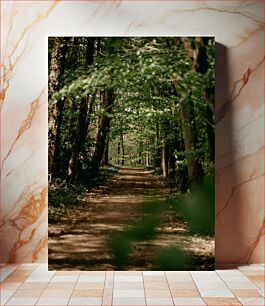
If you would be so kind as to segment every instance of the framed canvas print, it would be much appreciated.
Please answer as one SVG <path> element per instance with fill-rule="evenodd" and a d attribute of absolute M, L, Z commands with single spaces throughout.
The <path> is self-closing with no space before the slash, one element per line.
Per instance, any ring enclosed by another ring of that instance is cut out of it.
<path fill-rule="evenodd" d="M 214 159 L 215 127 L 214 113 L 215 73 L 215 41 L 213 37 L 73 37 L 56 36 L 48 38 L 49 120 L 49 162 L 49 250 L 48 261 L 50 270 L 214 270 Z"/>

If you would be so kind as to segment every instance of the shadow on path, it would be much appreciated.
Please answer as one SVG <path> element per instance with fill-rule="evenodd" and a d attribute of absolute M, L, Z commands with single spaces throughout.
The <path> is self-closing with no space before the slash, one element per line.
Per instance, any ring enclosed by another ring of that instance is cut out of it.
<path fill-rule="evenodd" d="M 80 205 L 67 208 L 67 213 L 57 224 L 49 224 L 49 270 L 114 270 L 108 248 L 108 242 L 114 231 L 126 229 L 132 222 L 141 219 L 141 209 L 143 202 L 156 200 L 165 198 L 169 191 L 165 186 L 160 178 L 153 175 L 151 171 L 138 168 L 121 168 L 118 172 L 109 179 L 104 185 L 94 189 L 86 194 Z M 157 238 L 135 247 L 135 255 L 132 263 L 128 269 L 131 270 L 152 270 L 152 259 L 154 254 L 159 248 L 179 244 L 191 252 L 195 252 L 197 257 L 204 256 L 213 257 L 214 241 L 188 235 L 186 225 L 182 222 L 176 222 L 170 215 L 165 217 L 163 224 L 159 230 L 159 234 Z"/>

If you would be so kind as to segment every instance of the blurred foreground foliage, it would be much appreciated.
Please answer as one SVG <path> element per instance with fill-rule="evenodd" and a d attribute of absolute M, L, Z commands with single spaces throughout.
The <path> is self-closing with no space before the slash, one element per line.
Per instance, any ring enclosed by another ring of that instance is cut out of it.
<path fill-rule="evenodd" d="M 202 183 L 192 187 L 190 191 L 186 194 L 172 194 L 165 200 L 160 200 L 144 203 L 142 207 L 141 219 L 135 222 L 130 224 L 126 230 L 115 233 L 110 240 L 109 246 L 114 266 L 118 269 L 125 269 L 129 266 L 134 254 L 135 246 L 139 243 L 146 243 L 157 238 L 160 232 L 164 215 L 169 213 L 187 224 L 189 233 L 195 236 L 202 236 L 214 237 L 214 177 L 208 177 Z M 155 270 L 185 270 L 194 265 L 192 256 L 188 252 L 178 245 L 171 245 L 159 249 L 153 257 L 153 266 Z M 136 251 L 139 252 L 139 247 Z"/>

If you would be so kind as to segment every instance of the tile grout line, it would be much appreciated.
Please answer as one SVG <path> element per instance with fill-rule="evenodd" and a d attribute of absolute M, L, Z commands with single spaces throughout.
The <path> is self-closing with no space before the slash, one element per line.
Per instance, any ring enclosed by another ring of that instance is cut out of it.
<path fill-rule="evenodd" d="M 18 288 L 14 289 L 14 291 L 10 297 L 5 301 L 4 305 L 8 305 L 7 304 L 12 297 L 13 299 L 14 294 L 18 291 L 16 290 L 23 290 L 19 288 L 21 288 L 21 286 L 25 283 L 25 279 L 23 282 L 22 281 Z M 23 265 L 19 264 L 21 265 L 18 264 L 11 273 L 7 275 L 7 277 L 1 281 L 1 282 L 3 281 L 13 273 L 20 267 Z M 31 277 L 31 274 L 41 265 L 37 264 L 35 268 L 34 268 L 26 279 L 27 280 L 30 275 Z M 37 301 L 35 304 L 36 306 Z M 1 293 L 1 289 L 0 291 Z M 1 298 L 1 294 L 0 296 Z M 44 289 L 43 290 L 44 292 Z"/>
<path fill-rule="evenodd" d="M 107 271 L 105 271 L 104 285 L 101 299 L 101 306 L 103 305 L 104 300 L 104 296 L 106 285 L 107 275 Z M 113 293 L 113 288 L 112 291 Z M 111 303 L 112 305 L 112 300 Z"/>
<path fill-rule="evenodd" d="M 147 305 L 146 289 L 145 286 L 144 275 L 143 271 L 141 271 L 142 275 L 141 273 L 143 282 L 144 293 L 145 305 Z"/>
<path fill-rule="evenodd" d="M 112 285 L 111 300 L 111 305 L 113 305 L 114 290 L 114 283 L 115 271 L 113 272 L 112 281 Z"/>
<path fill-rule="evenodd" d="M 168 280 L 167 275 L 165 270 L 164 273 L 166 280 L 169 290 L 170 294 L 173 304 L 174 306 L 175 304 L 174 299 L 172 294 L 170 286 Z"/>
<path fill-rule="evenodd" d="M 238 297 L 234 295 L 235 294 L 231 291 L 233 290 L 231 289 L 227 286 L 232 294 L 233 294 L 236 299 L 240 304 L 241 305 L 243 305 L 240 301 Z M 233 270 L 235 269 L 235 270 L 240 272 L 240 273 L 244 275 L 238 268 L 238 267 L 234 265 Z M 218 274 L 219 276 L 225 283 L 227 285 L 225 281 L 222 277 L 222 276 Z"/>
<path fill-rule="evenodd" d="M 77 278 L 75 282 L 75 284 L 73 288 L 72 290 L 71 288 L 72 291 L 69 298 L 68 299 L 67 305 L 69 305 L 69 303 L 72 297 L 73 293 L 73 292 L 75 289 L 77 285 L 79 278 L 81 275 L 82 270 L 81 272 L 80 270 L 80 273 L 79 273 Z"/>
<path fill-rule="evenodd" d="M 200 297 L 204 302 L 207 306 L 208 305 L 205 299 L 203 298 L 205 297 L 202 297 L 199 287 L 198 287 L 194 278 L 190 270 L 189 272 L 194 283 L 199 293 Z M 215 274 L 216 274 L 216 273 L 214 270 Z"/>

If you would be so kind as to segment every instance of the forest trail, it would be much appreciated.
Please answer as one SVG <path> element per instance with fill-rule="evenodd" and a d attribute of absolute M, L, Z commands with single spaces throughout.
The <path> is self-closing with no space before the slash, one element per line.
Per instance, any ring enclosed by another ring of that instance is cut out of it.
<path fill-rule="evenodd" d="M 104 185 L 87 192 L 80 205 L 67 207 L 67 213 L 55 224 L 49 224 L 49 270 L 114 270 L 115 268 L 112 263 L 108 247 L 108 242 L 113 232 L 123 230 L 129 227 L 131 223 L 141 219 L 141 207 L 144 202 L 152 200 L 160 200 L 165 198 L 169 191 L 160 178 L 154 175 L 151 171 L 140 168 L 132 168 L 124 167 L 107 180 Z M 153 268 L 151 263 L 153 255 L 160 247 L 171 246 L 181 243 L 188 251 L 195 252 L 200 260 L 212 257 L 213 243 L 215 241 L 200 237 L 196 237 L 189 235 L 185 223 L 173 219 L 171 214 L 163 217 L 163 222 L 155 239 L 136 244 L 131 263 L 125 270 L 152 270 Z"/>

